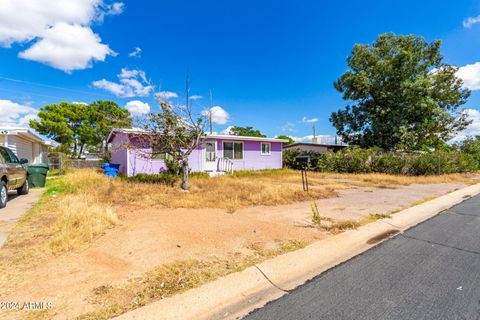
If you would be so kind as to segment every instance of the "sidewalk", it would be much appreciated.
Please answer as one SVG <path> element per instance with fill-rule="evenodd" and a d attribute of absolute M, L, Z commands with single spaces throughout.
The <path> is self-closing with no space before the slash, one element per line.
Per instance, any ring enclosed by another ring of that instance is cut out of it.
<path fill-rule="evenodd" d="M 45 190 L 43 187 L 38 189 L 31 189 L 28 195 L 24 195 L 20 196 L 13 192 L 9 192 L 9 197 L 8 202 L 6 208 L 0 209 L 0 246 L 1 248 L 7 239 L 9 232 L 21 216 L 32 207 L 38 201 Z"/>

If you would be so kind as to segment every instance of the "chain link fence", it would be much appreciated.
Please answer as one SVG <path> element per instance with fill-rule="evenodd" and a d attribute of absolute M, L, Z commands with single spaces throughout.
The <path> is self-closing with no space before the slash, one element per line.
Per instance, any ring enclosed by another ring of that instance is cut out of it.
<path fill-rule="evenodd" d="M 74 168 L 100 168 L 101 160 L 97 157 L 93 157 L 82 159 L 75 159 L 69 158 L 64 154 L 60 152 L 43 152 L 41 155 L 41 162 L 48 164 L 49 168 L 49 175 L 62 175 L 66 173 L 69 169 Z"/>

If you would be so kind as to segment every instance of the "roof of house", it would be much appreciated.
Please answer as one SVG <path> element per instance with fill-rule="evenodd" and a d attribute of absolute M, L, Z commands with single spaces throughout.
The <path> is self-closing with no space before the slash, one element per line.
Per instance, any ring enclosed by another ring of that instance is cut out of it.
<path fill-rule="evenodd" d="M 50 141 L 46 141 L 37 134 L 31 130 L 27 128 L 23 127 L 0 127 L 0 135 L 18 135 L 28 139 L 31 140 L 38 142 L 45 145 L 50 145 L 51 143 Z"/>
<path fill-rule="evenodd" d="M 341 148 L 349 146 L 345 144 L 324 144 L 314 143 L 310 143 L 298 142 L 300 143 L 295 143 L 284 146 L 284 149 L 287 149 L 296 147 L 301 146 L 305 146 L 314 148 L 317 147 L 336 148 Z"/>
<path fill-rule="evenodd" d="M 206 133 L 205 138 L 224 140 L 234 140 L 251 141 L 274 142 L 287 142 L 287 140 L 281 139 L 262 137 L 243 136 L 231 135 L 207 134 Z M 144 134 L 147 132 L 140 128 L 134 128 L 128 129 L 120 128 L 116 128 L 112 130 L 107 139 L 107 142 L 109 142 L 113 139 L 114 135 L 118 133 L 137 134 Z"/>
<path fill-rule="evenodd" d="M 211 138 L 225 140 L 235 140 L 252 141 L 273 142 L 286 142 L 289 140 L 273 138 L 261 137 L 246 136 L 228 135 L 211 134 L 207 134 L 206 136 L 207 138 Z"/>

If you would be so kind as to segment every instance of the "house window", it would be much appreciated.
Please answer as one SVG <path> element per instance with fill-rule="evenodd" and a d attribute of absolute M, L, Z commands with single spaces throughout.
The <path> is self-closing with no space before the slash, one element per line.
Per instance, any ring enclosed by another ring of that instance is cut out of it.
<path fill-rule="evenodd" d="M 173 158 L 170 154 L 166 153 L 154 153 L 151 158 L 152 160 L 161 161 L 172 160 Z"/>
<path fill-rule="evenodd" d="M 270 155 L 271 153 L 271 144 L 269 143 L 261 143 L 261 155 Z"/>
<path fill-rule="evenodd" d="M 243 143 L 241 142 L 223 142 L 223 156 L 230 159 L 235 160 L 242 160 L 243 158 Z"/>

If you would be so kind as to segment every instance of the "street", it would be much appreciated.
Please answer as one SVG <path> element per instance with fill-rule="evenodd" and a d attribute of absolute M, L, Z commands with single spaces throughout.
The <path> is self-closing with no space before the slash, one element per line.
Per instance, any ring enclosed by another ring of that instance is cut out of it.
<path fill-rule="evenodd" d="M 279 299 L 253 312 L 244 318 L 248 320 L 271 319 L 480 319 L 480 196 L 476 196 L 407 231 L 348 261 L 322 274 Z"/>

